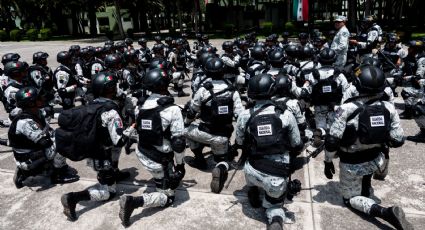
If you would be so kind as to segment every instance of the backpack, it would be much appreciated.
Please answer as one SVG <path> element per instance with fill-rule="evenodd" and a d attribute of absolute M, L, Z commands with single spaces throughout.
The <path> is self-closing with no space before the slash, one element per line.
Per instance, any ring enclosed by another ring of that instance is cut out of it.
<path fill-rule="evenodd" d="M 76 107 L 68 110 L 64 110 L 59 116 L 58 121 L 59 128 L 56 129 L 55 136 L 56 149 L 58 153 L 73 161 L 79 161 L 88 158 L 93 158 L 102 157 L 102 140 L 99 140 L 100 114 L 105 111 L 118 108 L 118 106 L 112 102 L 100 103 L 95 102 L 90 104 Z"/>

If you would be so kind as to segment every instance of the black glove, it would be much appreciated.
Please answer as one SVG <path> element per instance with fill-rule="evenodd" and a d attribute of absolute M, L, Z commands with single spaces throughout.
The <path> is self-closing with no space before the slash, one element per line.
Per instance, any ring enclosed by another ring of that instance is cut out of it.
<path fill-rule="evenodd" d="M 178 175 L 182 178 L 181 179 L 185 176 L 185 171 L 186 173 L 184 163 L 181 164 L 177 164 L 175 167 L 175 170 L 181 175 Z"/>
<path fill-rule="evenodd" d="M 333 174 L 335 174 L 335 170 L 333 162 L 326 162 L 325 160 L 324 164 L 325 164 L 324 172 L 325 176 L 329 179 L 332 179 L 333 178 Z"/>
<path fill-rule="evenodd" d="M 57 90 L 59 95 L 59 96 L 63 97 L 67 92 L 65 88 L 61 88 Z"/>

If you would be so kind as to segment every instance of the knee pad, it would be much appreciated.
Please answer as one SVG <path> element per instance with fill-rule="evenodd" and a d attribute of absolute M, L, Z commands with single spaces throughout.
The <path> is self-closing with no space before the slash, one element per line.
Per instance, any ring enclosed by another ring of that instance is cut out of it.
<path fill-rule="evenodd" d="M 171 146 L 174 152 L 181 153 L 185 150 L 186 146 L 186 139 L 182 136 L 178 136 L 180 137 L 172 137 L 171 140 Z"/>
<path fill-rule="evenodd" d="M 274 198 L 270 196 L 267 194 L 265 194 L 265 199 L 270 203 L 274 205 L 275 204 L 283 203 L 284 201 L 284 195 L 281 196 L 277 198 Z"/>
<path fill-rule="evenodd" d="M 170 188 L 170 180 L 171 179 L 163 177 L 165 178 L 158 179 L 154 179 L 154 180 L 156 187 L 162 190 L 166 190 Z"/>
<path fill-rule="evenodd" d="M 113 170 L 103 170 L 98 172 L 97 178 L 100 184 L 105 185 L 105 184 L 109 186 L 113 185 L 114 184 L 116 180 L 115 179 L 115 174 Z"/>

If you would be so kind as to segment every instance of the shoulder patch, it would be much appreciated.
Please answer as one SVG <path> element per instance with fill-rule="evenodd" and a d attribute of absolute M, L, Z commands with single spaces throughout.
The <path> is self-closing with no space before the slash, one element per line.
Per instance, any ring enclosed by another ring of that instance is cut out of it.
<path fill-rule="evenodd" d="M 345 111 L 345 110 L 341 108 L 343 107 L 338 107 L 338 108 L 335 113 L 336 113 L 336 117 L 338 118 L 342 116 L 342 115 Z"/>
<path fill-rule="evenodd" d="M 345 31 L 343 33 L 342 31 L 342 36 L 345 37 L 349 37 L 349 33 Z"/>

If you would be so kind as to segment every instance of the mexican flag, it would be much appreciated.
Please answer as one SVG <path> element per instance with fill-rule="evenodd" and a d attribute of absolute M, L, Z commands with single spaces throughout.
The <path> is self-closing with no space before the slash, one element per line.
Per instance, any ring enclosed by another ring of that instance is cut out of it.
<path fill-rule="evenodd" d="M 307 0 L 293 0 L 293 19 L 299 21 L 308 21 L 309 17 L 309 1 Z"/>

